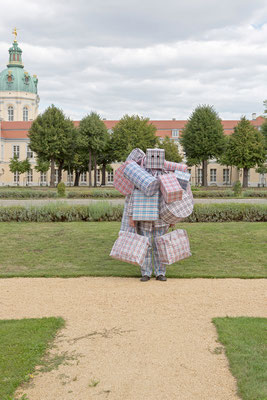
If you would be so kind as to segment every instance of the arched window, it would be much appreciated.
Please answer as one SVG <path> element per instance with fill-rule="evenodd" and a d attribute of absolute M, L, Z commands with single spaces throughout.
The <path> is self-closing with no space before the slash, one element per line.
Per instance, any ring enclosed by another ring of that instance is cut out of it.
<path fill-rule="evenodd" d="M 14 110 L 13 106 L 9 106 L 8 109 L 8 121 L 14 121 Z"/>
<path fill-rule="evenodd" d="M 23 107 L 23 121 L 28 121 L 28 108 L 27 107 Z"/>

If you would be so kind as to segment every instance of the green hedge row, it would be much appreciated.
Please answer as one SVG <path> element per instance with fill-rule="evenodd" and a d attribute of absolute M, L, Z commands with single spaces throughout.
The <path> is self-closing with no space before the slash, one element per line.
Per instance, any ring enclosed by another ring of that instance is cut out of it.
<path fill-rule="evenodd" d="M 87 206 L 81 205 L 71 205 L 56 203 L 43 206 L 22 206 L 0 207 L 0 222 L 7 222 L 11 221 L 24 222 L 54 222 L 91 221 L 121 221 L 123 210 L 123 205 L 112 205 L 106 202 L 98 202 L 100 203 L 91 204 Z M 183 221 L 190 222 L 221 222 L 236 221 L 259 222 L 267 221 L 267 206 L 262 205 L 234 204 L 213 204 L 205 205 L 199 204 L 195 205 L 193 213 Z"/>
<path fill-rule="evenodd" d="M 10 190 L 5 189 L 5 190 L 0 189 L 0 199 L 31 199 L 36 198 L 34 199 L 45 198 L 54 198 L 58 197 L 57 191 L 32 190 L 25 190 L 27 189 L 22 190 L 18 189 Z M 115 189 L 92 189 L 84 192 L 76 191 L 78 192 L 70 191 L 66 193 L 66 198 L 99 198 L 103 199 L 112 198 L 120 198 L 125 197 L 121 194 Z"/>
<path fill-rule="evenodd" d="M 57 196 L 57 192 L 49 191 L 25 190 L 15 189 L 11 190 L 11 189 L 7 190 L 7 189 L 4 190 L 0 189 L 0 199 L 22 199 L 43 198 L 56 198 Z"/>
<path fill-rule="evenodd" d="M 41 190 L 29 190 L 25 189 L 21 190 L 16 188 L 12 190 L 4 189 L 5 190 L 0 189 L 0 199 L 20 199 L 57 198 L 57 192 L 48 190 L 49 191 Z M 83 192 L 81 191 L 67 191 L 66 196 L 68 198 L 94 198 L 98 199 L 121 198 L 125 197 L 119 192 L 115 189 L 91 189 Z M 233 191 L 229 189 L 224 190 L 201 190 L 193 191 L 194 198 L 230 198 L 235 196 Z M 242 191 L 241 197 L 267 198 L 267 191 L 250 190 Z"/>

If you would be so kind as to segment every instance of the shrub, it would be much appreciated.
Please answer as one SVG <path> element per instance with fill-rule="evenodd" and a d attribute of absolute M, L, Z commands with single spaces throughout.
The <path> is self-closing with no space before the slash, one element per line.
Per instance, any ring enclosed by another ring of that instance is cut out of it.
<path fill-rule="evenodd" d="M 254 197 L 267 198 L 267 191 L 250 190 L 247 190 L 242 193 L 243 197 Z"/>
<path fill-rule="evenodd" d="M 23 190 L 17 189 L 9 190 L 4 190 L 0 189 L 0 198 L 5 199 L 19 199 L 40 198 L 55 198 L 57 195 L 57 193 L 52 191 L 47 191 L 27 190 L 28 189 Z"/>
<path fill-rule="evenodd" d="M 0 207 L 0 222 L 16 221 L 19 222 L 56 222 L 89 221 L 121 221 L 123 210 L 123 205 L 112 205 L 107 202 L 98 202 L 87 206 L 83 205 L 70 205 L 60 202 L 55 203 L 42 206 L 22 206 Z M 236 221 L 259 222 L 267 221 L 267 206 L 263 205 L 255 205 L 231 203 L 233 204 L 207 204 L 209 205 L 196 204 L 193 213 L 183 221 L 187 222 L 223 222 Z"/>
<path fill-rule="evenodd" d="M 236 181 L 233 187 L 233 189 L 235 196 L 240 196 L 242 191 L 242 188 L 241 183 L 238 179 L 238 181 Z"/>
<path fill-rule="evenodd" d="M 64 183 L 65 182 L 60 182 L 57 186 L 57 193 L 58 197 L 65 197 L 66 195 L 66 187 Z"/>

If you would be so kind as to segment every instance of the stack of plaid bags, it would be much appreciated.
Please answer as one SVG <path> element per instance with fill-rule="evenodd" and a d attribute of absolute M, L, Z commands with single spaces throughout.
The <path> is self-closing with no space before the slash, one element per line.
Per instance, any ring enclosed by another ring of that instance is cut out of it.
<path fill-rule="evenodd" d="M 137 222 L 141 221 L 160 226 L 167 226 L 175 224 L 192 213 L 193 209 L 193 198 L 190 185 L 190 175 L 185 164 L 165 161 L 165 151 L 161 149 L 147 149 L 146 154 L 140 149 L 134 149 L 130 154 L 124 164 L 115 172 L 114 187 L 126 196 L 122 225 L 119 236 L 110 253 L 111 257 L 134 264 L 142 266 L 149 246 L 148 238 L 137 233 Z M 161 262 L 168 265 L 187 257 L 191 255 L 188 237 L 185 230 L 178 229 L 171 232 L 155 238 L 155 241 Z"/>

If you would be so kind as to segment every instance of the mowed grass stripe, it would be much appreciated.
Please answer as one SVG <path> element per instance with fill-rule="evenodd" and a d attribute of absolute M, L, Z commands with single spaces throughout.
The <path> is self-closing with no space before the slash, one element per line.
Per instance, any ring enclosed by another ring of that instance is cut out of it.
<path fill-rule="evenodd" d="M 114 260 L 109 257 L 110 251 L 118 235 L 120 223 L 114 222 L 98 222 L 94 223 L 78 222 L 70 223 L 0 223 L 0 277 L 67 277 L 90 276 L 108 276 L 137 277 L 141 274 L 139 267 Z M 228 222 L 208 224 L 204 223 L 183 223 L 176 226 L 187 230 L 191 245 L 192 257 L 175 264 L 167 268 L 167 276 L 174 278 L 195 278 L 199 277 L 224 278 L 267 278 L 266 258 L 267 224 L 263 223 Z"/>
<path fill-rule="evenodd" d="M 238 389 L 238 393 L 243 400 L 267 400 L 267 318 L 256 318 L 246 317 L 228 318 L 214 318 L 213 320 L 218 332 L 219 340 L 225 347 L 225 351 L 228 358 L 231 372 L 237 380 Z"/>
<path fill-rule="evenodd" d="M 51 317 L 51 318 L 32 319 L 12 320 L 0 320 L 0 400 L 10 400 L 15 391 L 21 383 L 30 381 L 30 376 L 34 371 L 36 365 L 41 365 L 43 357 L 52 340 L 53 340 L 58 330 L 64 326 L 64 319 Z"/>

